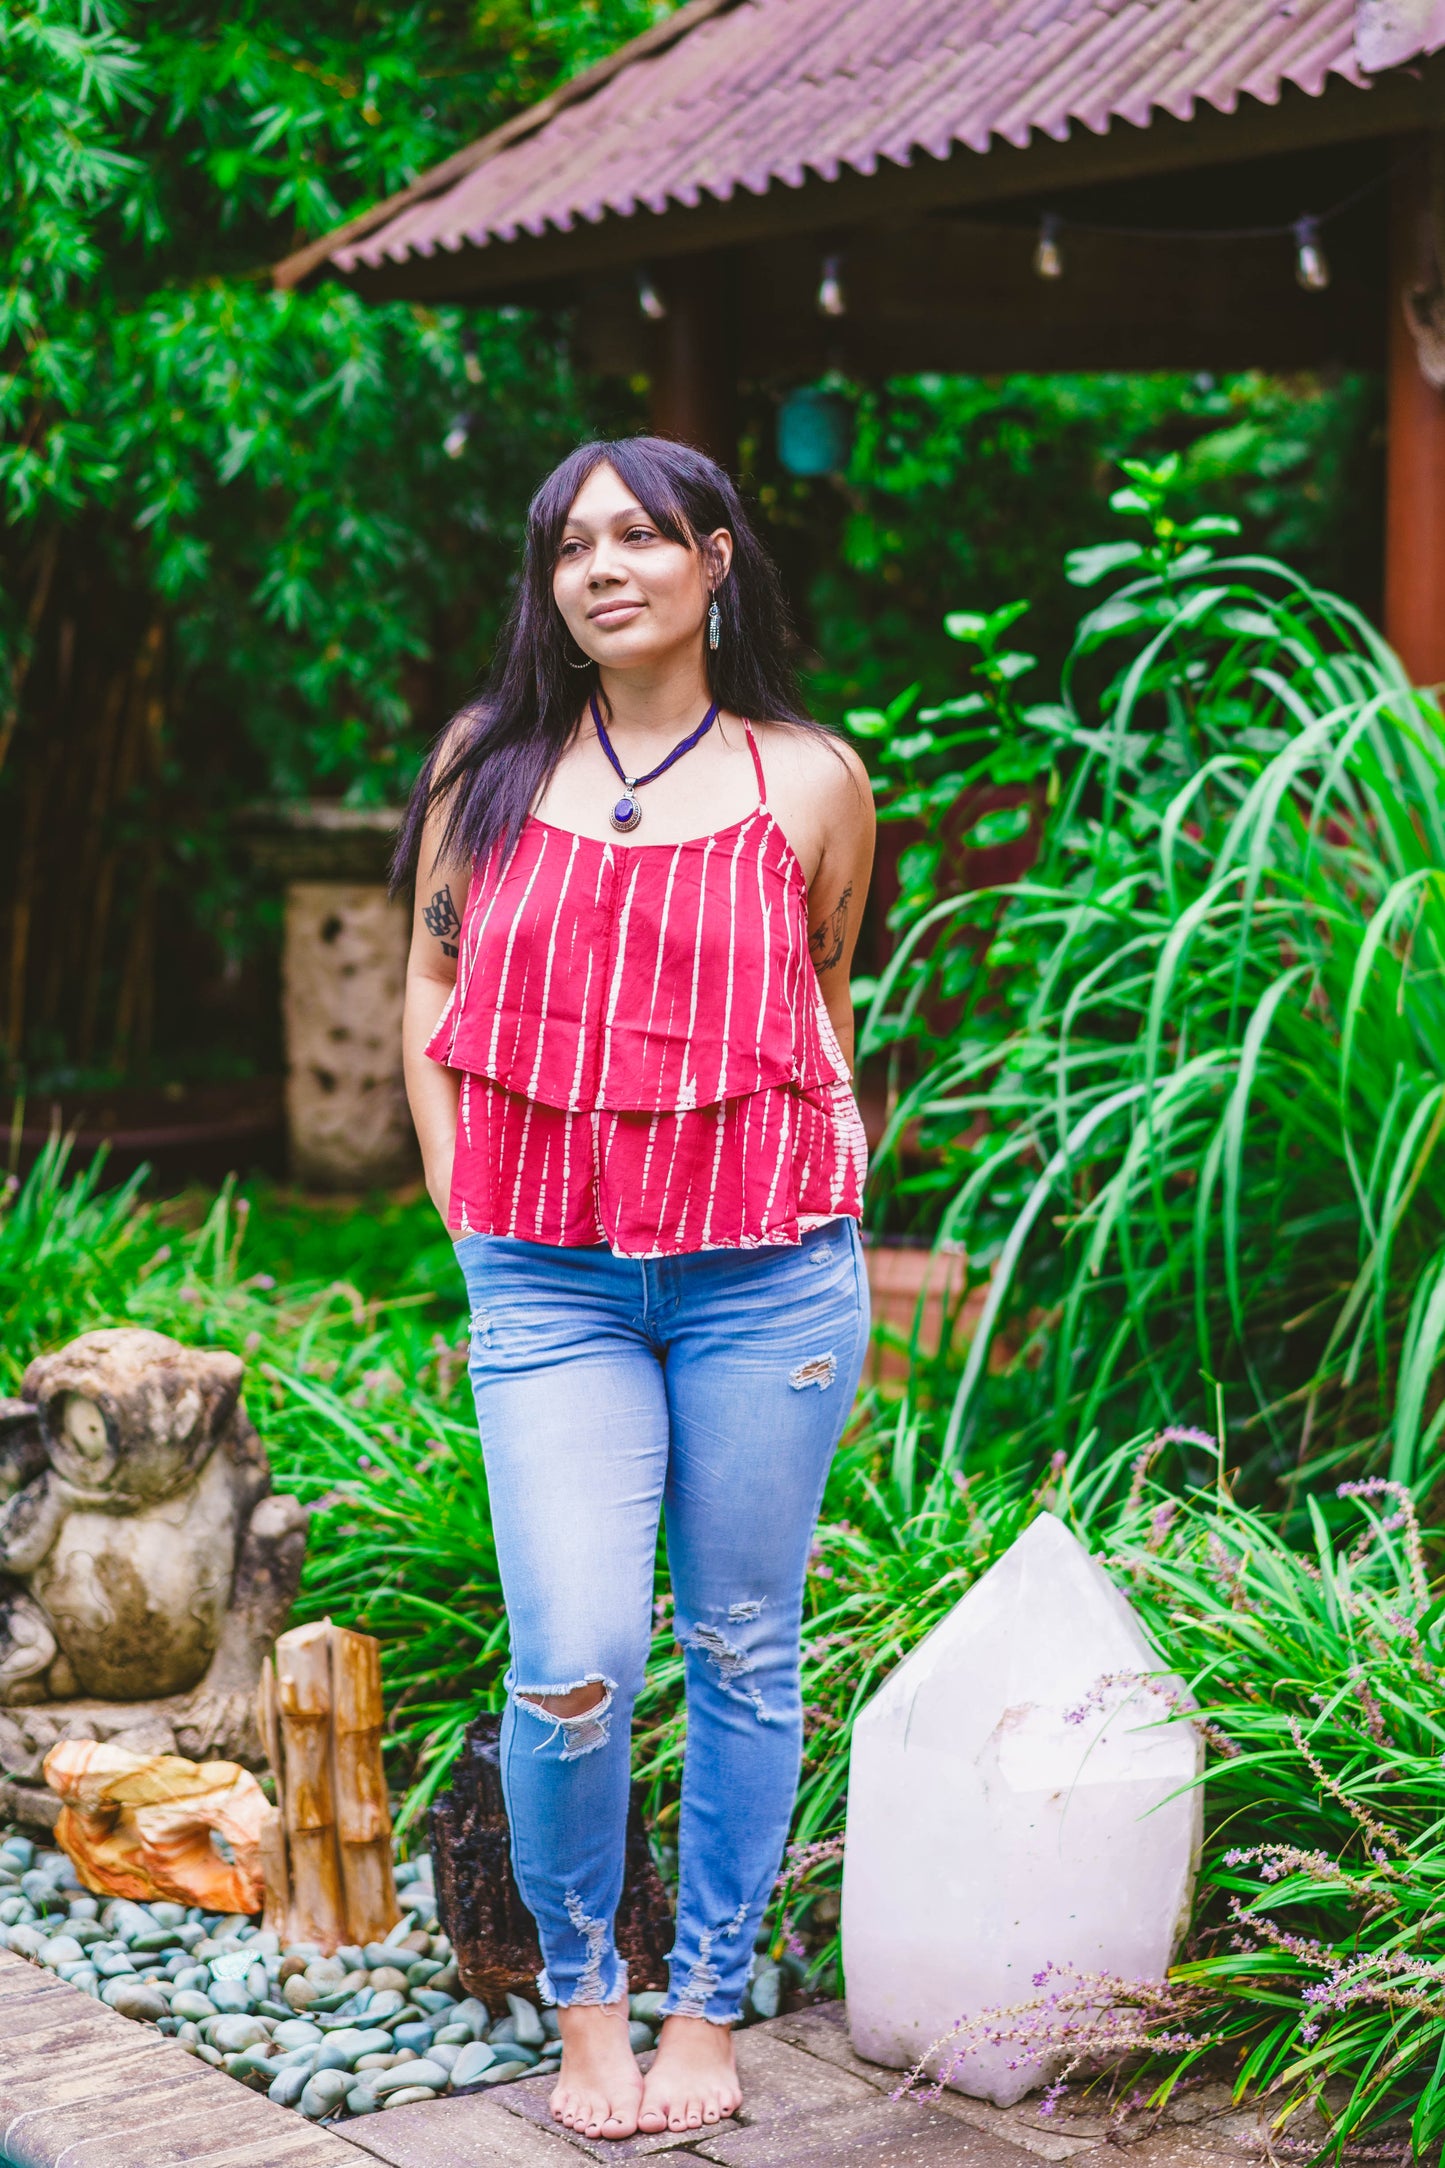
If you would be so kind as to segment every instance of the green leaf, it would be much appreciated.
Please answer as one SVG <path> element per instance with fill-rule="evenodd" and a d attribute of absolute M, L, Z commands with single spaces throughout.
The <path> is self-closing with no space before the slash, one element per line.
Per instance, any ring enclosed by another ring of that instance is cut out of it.
<path fill-rule="evenodd" d="M 854 709 L 846 712 L 844 718 L 846 728 L 856 736 L 867 739 L 885 736 L 889 728 L 888 716 L 883 711 L 871 709 Z"/>
<path fill-rule="evenodd" d="M 988 710 L 989 703 L 982 694 L 974 693 L 944 702 L 937 706 L 920 710 L 918 720 L 924 724 L 930 724 L 936 721 L 962 718 Z"/>
<path fill-rule="evenodd" d="M 1140 562 L 1145 556 L 1144 545 L 1135 542 L 1119 541 L 1070 551 L 1065 559 L 1066 577 L 1075 586 L 1087 586 L 1095 584 L 1109 573 Z"/>
<path fill-rule="evenodd" d="M 987 637 L 989 630 L 989 620 L 984 614 L 973 612 L 953 612 L 944 617 L 944 628 L 949 637 L 964 644 L 979 644 Z"/>
<path fill-rule="evenodd" d="M 990 849 L 1016 841 L 1028 831 L 1032 818 L 1032 808 L 1026 804 L 996 809 L 986 814 L 967 831 L 962 841 L 971 849 Z"/>

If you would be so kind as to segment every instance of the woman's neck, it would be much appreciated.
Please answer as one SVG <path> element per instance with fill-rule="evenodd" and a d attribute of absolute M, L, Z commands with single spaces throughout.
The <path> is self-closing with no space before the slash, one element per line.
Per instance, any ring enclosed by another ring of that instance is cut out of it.
<path fill-rule="evenodd" d="M 656 738 L 674 739 L 695 726 L 707 711 L 711 698 L 699 656 L 689 653 L 673 661 L 628 671 L 600 670 L 603 712 L 608 722 L 609 735 L 640 741 Z"/>

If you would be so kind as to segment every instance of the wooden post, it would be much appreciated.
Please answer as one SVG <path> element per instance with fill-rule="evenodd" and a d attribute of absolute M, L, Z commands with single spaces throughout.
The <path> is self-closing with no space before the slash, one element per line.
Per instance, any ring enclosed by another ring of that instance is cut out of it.
<path fill-rule="evenodd" d="M 333 1774 L 337 1834 L 348 1939 L 360 1945 L 383 1939 L 398 1917 L 391 1854 L 391 1827 L 381 1750 L 383 1711 L 378 1641 L 369 1636 L 333 1627 L 331 1637 Z"/>
<path fill-rule="evenodd" d="M 653 274 L 653 283 L 666 308 L 666 315 L 652 327 L 651 422 L 654 433 L 696 445 L 732 472 L 737 464 L 737 361 L 734 265 L 728 253 L 717 251 L 672 260 Z"/>
<path fill-rule="evenodd" d="M 343 1939 L 342 1891 L 336 1845 L 331 1743 L 330 1625 L 324 1621 L 282 1635 L 276 1645 L 276 1680 L 284 1770 L 277 1773 L 287 1840 L 293 1940 L 316 1942 L 329 1951 Z"/>
<path fill-rule="evenodd" d="M 1385 607 L 1385 632 L 1416 684 L 1433 685 L 1445 681 L 1445 395 L 1425 380 L 1405 310 L 1406 292 L 1430 283 L 1433 265 L 1430 139 L 1419 139 L 1419 155 L 1405 158 L 1393 182 L 1389 291 Z"/>
<path fill-rule="evenodd" d="M 370 1636 L 335 1628 L 326 1620 L 285 1633 L 276 1643 L 274 1674 L 269 1659 L 263 1667 L 258 1696 L 258 1723 L 275 1778 L 277 1803 L 260 1835 L 266 1889 L 266 1923 L 286 1941 L 316 1942 L 329 1953 L 344 1941 L 360 1945 L 383 1939 L 399 1918 L 391 1858 L 391 1825 L 381 1750 L 382 1706 L 378 1642 Z"/>

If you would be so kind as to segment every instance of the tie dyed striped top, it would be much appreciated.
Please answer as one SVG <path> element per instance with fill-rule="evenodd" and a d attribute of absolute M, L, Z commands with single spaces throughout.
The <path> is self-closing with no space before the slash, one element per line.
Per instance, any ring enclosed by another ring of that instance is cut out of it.
<path fill-rule="evenodd" d="M 807 890 L 800 864 L 767 805 L 762 766 L 752 729 L 745 727 L 760 790 L 757 808 L 731 827 L 678 844 L 612 845 L 529 819 L 510 855 L 498 847 L 474 872 L 460 934 L 457 981 L 427 1053 L 462 1076 L 449 1222 L 455 1234 L 492 1233 L 563 1246 L 607 1244 L 616 1254 L 643 1257 L 797 1242 L 804 1231 L 836 1216 L 859 1217 L 867 1151 L 861 1122 L 808 949 Z"/>

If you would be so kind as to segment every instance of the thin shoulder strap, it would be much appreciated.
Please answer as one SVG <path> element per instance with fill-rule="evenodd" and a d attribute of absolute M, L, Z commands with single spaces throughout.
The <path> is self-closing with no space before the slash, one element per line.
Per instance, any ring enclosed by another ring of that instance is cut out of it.
<path fill-rule="evenodd" d="M 766 789 L 764 773 L 760 755 L 750 721 L 744 717 L 744 729 L 754 765 L 760 806 L 766 807 Z"/>

